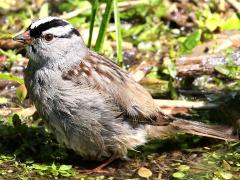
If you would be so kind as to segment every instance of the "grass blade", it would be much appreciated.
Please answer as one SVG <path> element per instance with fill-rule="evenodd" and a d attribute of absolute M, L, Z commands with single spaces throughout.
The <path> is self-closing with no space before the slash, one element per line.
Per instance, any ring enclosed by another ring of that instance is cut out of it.
<path fill-rule="evenodd" d="M 92 6 L 92 10 L 90 22 L 89 36 L 88 43 L 88 47 L 91 48 L 91 44 L 93 32 L 94 25 L 97 9 L 98 11 L 99 4 L 99 0 L 93 0 Z"/>
<path fill-rule="evenodd" d="M 103 45 L 106 32 L 108 24 L 109 24 L 109 20 L 111 15 L 113 3 L 113 0 L 107 0 L 107 5 L 105 9 L 104 16 L 103 14 L 103 19 L 99 30 L 98 37 L 96 43 L 95 50 L 99 52 L 100 51 L 101 51 Z"/>
<path fill-rule="evenodd" d="M 118 0 L 113 0 L 114 2 L 114 17 L 116 32 L 117 49 L 117 54 L 118 64 L 121 65 L 122 65 L 123 61 L 122 52 L 122 43 L 121 28 L 121 24 L 119 15 L 118 4 Z"/>

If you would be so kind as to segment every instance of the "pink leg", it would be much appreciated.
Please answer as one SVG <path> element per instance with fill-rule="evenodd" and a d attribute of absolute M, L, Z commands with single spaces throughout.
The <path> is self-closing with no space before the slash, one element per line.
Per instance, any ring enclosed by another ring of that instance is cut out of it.
<path fill-rule="evenodd" d="M 92 170 L 96 172 L 102 171 L 103 168 L 107 166 L 115 160 L 115 159 L 116 158 L 112 157 L 105 162 Z"/>
<path fill-rule="evenodd" d="M 95 168 L 91 170 L 83 170 L 81 171 L 85 173 L 85 174 L 100 173 L 109 173 L 109 172 L 105 170 L 101 170 L 107 166 L 116 159 L 113 155 L 112 157 L 105 162 Z"/>

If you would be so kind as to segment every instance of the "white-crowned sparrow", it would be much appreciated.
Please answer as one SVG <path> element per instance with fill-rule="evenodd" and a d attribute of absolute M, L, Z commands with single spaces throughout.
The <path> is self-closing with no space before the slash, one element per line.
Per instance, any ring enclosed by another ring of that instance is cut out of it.
<path fill-rule="evenodd" d="M 194 134 L 228 140 L 232 140 L 236 138 L 231 135 L 231 129 L 220 126 L 213 126 L 195 122 L 190 122 L 178 119 L 172 119 L 163 115 L 155 104 L 151 96 L 142 86 L 137 83 L 119 67 L 116 63 L 101 55 L 88 49 L 85 45 L 78 31 L 70 24 L 66 21 L 57 17 L 47 17 L 32 23 L 25 32 L 13 38 L 27 45 L 27 50 L 30 60 L 25 72 L 25 82 L 30 99 L 34 102 L 38 112 L 45 121 L 47 126 L 52 132 L 60 143 L 80 154 L 84 158 L 92 160 L 99 160 L 112 157 L 112 159 L 125 157 L 128 149 L 133 149 L 149 140 L 169 136 L 181 132 Z"/>

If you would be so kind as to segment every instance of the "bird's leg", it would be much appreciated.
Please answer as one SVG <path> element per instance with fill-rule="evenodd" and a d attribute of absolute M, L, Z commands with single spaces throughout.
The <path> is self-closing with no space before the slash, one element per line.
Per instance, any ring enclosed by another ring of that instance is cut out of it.
<path fill-rule="evenodd" d="M 115 157 L 113 156 L 105 162 L 93 169 L 92 171 L 98 173 L 104 172 L 104 170 L 101 170 L 104 168 L 109 165 L 109 164 L 115 160 Z"/>
<path fill-rule="evenodd" d="M 85 170 L 81 171 L 87 174 L 98 173 L 107 173 L 109 172 L 105 170 L 101 170 L 107 166 L 117 158 L 114 156 L 113 156 L 105 162 L 95 168 L 91 170 Z"/>

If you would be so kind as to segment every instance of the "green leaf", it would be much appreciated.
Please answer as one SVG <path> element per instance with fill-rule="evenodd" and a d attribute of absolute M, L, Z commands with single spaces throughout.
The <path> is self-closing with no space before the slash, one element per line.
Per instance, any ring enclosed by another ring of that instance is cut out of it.
<path fill-rule="evenodd" d="M 175 178 L 179 179 L 183 179 L 185 176 L 186 175 L 182 172 L 175 172 L 175 174 L 174 172 L 172 176 Z"/>
<path fill-rule="evenodd" d="M 231 170 L 231 165 L 225 160 L 224 159 L 222 163 L 225 170 Z"/>
<path fill-rule="evenodd" d="M 212 155 L 213 158 L 218 160 L 218 158 L 219 160 L 221 156 L 217 153 L 215 152 L 213 152 Z"/>
<path fill-rule="evenodd" d="M 165 5 L 164 4 L 160 4 L 162 5 L 159 5 L 155 11 L 156 16 L 160 18 L 161 17 L 165 16 L 167 13 L 167 9 Z"/>
<path fill-rule="evenodd" d="M 233 175 L 231 173 L 227 172 L 220 172 L 220 174 L 223 179 L 228 179 L 226 180 L 232 179 Z"/>
<path fill-rule="evenodd" d="M 4 97 L 0 97 L 0 104 L 4 104 L 8 103 L 8 99 Z"/>
<path fill-rule="evenodd" d="M 70 165 L 61 165 L 59 169 L 59 171 L 66 171 L 72 169 L 72 166 Z"/>
<path fill-rule="evenodd" d="M 74 27 L 80 27 L 84 22 L 85 24 L 86 18 L 86 17 L 74 17 L 68 20 Z"/>
<path fill-rule="evenodd" d="M 162 0 L 149 0 L 150 4 L 153 6 L 157 6 L 162 4 Z"/>
<path fill-rule="evenodd" d="M 123 34 L 123 37 L 133 36 L 137 36 L 140 32 L 144 30 L 145 25 L 137 25 L 128 29 L 124 29 L 122 30 Z"/>
<path fill-rule="evenodd" d="M 217 29 L 217 26 L 218 28 L 221 24 L 221 18 L 219 14 L 213 14 L 210 16 L 208 16 L 205 23 L 207 28 L 211 31 L 213 31 Z"/>
<path fill-rule="evenodd" d="M 58 170 L 54 169 L 51 169 L 50 172 L 51 172 L 53 176 L 58 176 L 59 174 Z"/>
<path fill-rule="evenodd" d="M 186 165 L 180 165 L 177 169 L 182 172 L 187 171 L 191 168 L 190 167 Z"/>
<path fill-rule="evenodd" d="M 172 78 L 175 78 L 177 74 L 176 66 L 172 59 L 168 58 L 165 58 L 164 61 L 164 65 L 167 67 L 168 73 Z"/>
<path fill-rule="evenodd" d="M 226 20 L 225 19 L 224 23 L 222 23 L 221 27 L 220 27 L 222 31 L 229 30 L 239 30 L 240 26 L 240 20 L 235 13 L 234 15 L 233 15 Z"/>
<path fill-rule="evenodd" d="M 21 102 L 26 98 L 27 94 L 27 90 L 24 84 L 22 84 L 18 87 L 17 87 L 16 91 L 16 95 L 20 102 L 21 100 Z"/>
<path fill-rule="evenodd" d="M 51 166 L 52 169 L 56 170 L 57 168 L 54 162 Z"/>
<path fill-rule="evenodd" d="M 213 67 L 215 68 L 215 70 L 224 75 L 225 75 L 230 78 L 235 79 L 240 79 L 240 66 L 234 65 L 221 65 Z"/>
<path fill-rule="evenodd" d="M 216 70 L 220 73 L 225 75 L 229 75 L 230 72 L 229 69 L 225 68 L 227 67 L 223 65 L 218 65 L 220 66 L 216 66 L 215 69 Z"/>
<path fill-rule="evenodd" d="M 12 50 L 9 50 L 5 51 L 1 49 L 0 50 L 0 54 L 2 54 L 7 57 L 9 62 L 12 63 L 15 61 L 16 61 L 22 58 L 22 55 L 20 54 L 16 54 L 16 52 Z"/>
<path fill-rule="evenodd" d="M 39 18 L 47 17 L 49 14 L 49 7 L 48 9 L 49 5 L 48 3 L 44 3 L 40 9 L 39 16 Z"/>
<path fill-rule="evenodd" d="M 69 0 L 66 2 L 58 3 L 60 4 L 56 7 L 61 11 L 64 12 L 68 12 L 74 10 L 74 9 L 79 12 L 77 13 L 84 15 L 88 15 L 86 16 L 90 15 L 91 5 L 89 1 L 85 0 Z"/>
<path fill-rule="evenodd" d="M 46 165 L 37 164 L 33 164 L 32 167 L 33 169 L 40 170 L 47 170 L 49 167 Z"/>
<path fill-rule="evenodd" d="M 64 172 L 60 172 L 61 175 L 65 177 L 69 177 L 73 175 L 72 174 L 66 171 L 62 171 Z"/>
<path fill-rule="evenodd" d="M 55 164 L 54 162 L 51 166 L 51 170 L 50 171 L 54 176 L 58 176 L 59 174 L 59 173 Z"/>
<path fill-rule="evenodd" d="M 73 5 L 77 6 L 77 8 L 80 13 L 81 14 L 87 16 L 89 16 L 91 12 L 91 5 L 90 1 L 86 0 L 80 0 L 79 2 L 79 0 Z"/>
<path fill-rule="evenodd" d="M 148 28 L 144 30 L 137 39 L 137 41 L 141 42 L 144 41 L 148 41 L 153 40 L 157 38 L 158 38 L 158 33 L 159 35 L 160 30 L 159 26 L 153 26 L 155 27 Z"/>
<path fill-rule="evenodd" d="M 180 50 L 181 54 L 183 54 L 190 53 L 193 48 L 197 46 L 200 42 L 201 37 L 202 33 L 202 31 L 203 30 L 199 29 L 195 31 L 190 35 L 189 35 L 181 45 Z"/>
<path fill-rule="evenodd" d="M 21 84 L 25 83 L 24 82 L 24 80 L 16 76 L 6 73 L 0 73 L 0 79 L 5 80 L 15 81 Z"/>

